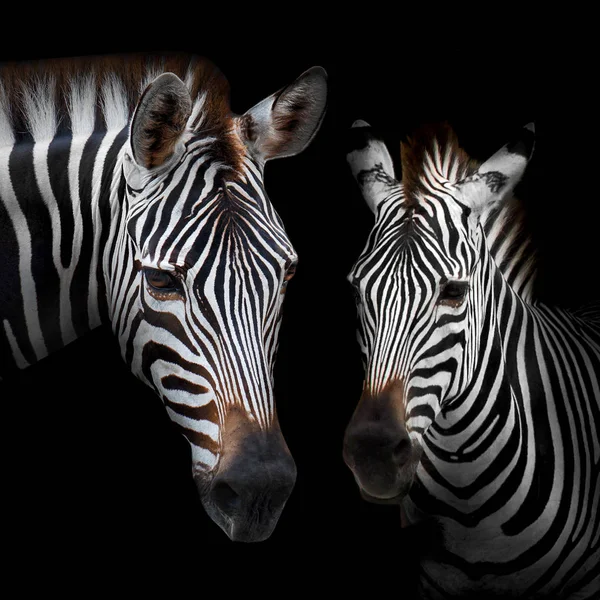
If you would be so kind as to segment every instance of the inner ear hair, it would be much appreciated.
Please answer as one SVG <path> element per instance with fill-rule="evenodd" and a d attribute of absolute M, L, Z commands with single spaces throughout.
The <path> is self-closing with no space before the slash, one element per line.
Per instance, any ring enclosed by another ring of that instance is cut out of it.
<path fill-rule="evenodd" d="M 298 134 L 302 132 L 311 134 L 313 130 L 317 129 L 323 116 L 322 108 L 313 102 L 310 97 L 311 93 L 310 87 L 306 85 L 298 85 L 300 86 L 284 90 L 276 99 L 273 105 L 273 124 L 276 131 L 281 132 Z"/>
<path fill-rule="evenodd" d="M 149 170 L 161 165 L 172 156 L 178 139 L 184 131 L 192 109 L 192 103 L 190 95 L 184 83 L 174 73 L 164 73 L 154 80 L 143 93 L 140 99 L 133 118 L 131 129 L 131 144 L 134 160 Z"/>
<path fill-rule="evenodd" d="M 292 156 L 304 150 L 318 131 L 325 114 L 327 101 L 327 74 L 322 67 L 312 67 L 288 86 L 261 101 L 238 119 L 239 129 L 242 139 L 254 156 L 265 161 L 273 159 Z"/>
<path fill-rule="evenodd" d="M 324 70 L 320 68 L 313 68 L 303 74 L 294 82 L 282 90 L 277 96 L 272 107 L 272 123 L 275 134 L 267 143 L 265 148 L 267 155 L 283 157 L 298 153 L 308 145 L 320 127 L 325 114 L 326 104 L 326 93 L 320 94 L 315 90 L 315 82 L 320 78 L 326 81 L 326 75 Z"/>

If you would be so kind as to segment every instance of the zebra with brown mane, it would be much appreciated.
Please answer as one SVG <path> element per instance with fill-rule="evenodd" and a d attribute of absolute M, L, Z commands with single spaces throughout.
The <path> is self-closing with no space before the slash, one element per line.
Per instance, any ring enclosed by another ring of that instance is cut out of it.
<path fill-rule="evenodd" d="M 353 144 L 347 158 L 365 199 L 376 218 L 365 248 L 349 274 L 357 302 L 359 322 L 358 338 L 364 359 L 365 377 L 362 395 L 344 436 L 344 458 L 366 500 L 400 505 L 405 525 L 419 524 L 436 533 L 419 558 L 419 590 L 422 598 L 599 598 L 600 592 L 600 311 L 596 310 L 568 310 L 543 303 L 535 294 L 536 265 L 531 237 L 520 226 L 520 210 L 512 194 L 525 169 L 534 146 L 534 131 L 531 125 L 481 165 L 469 158 L 448 126 L 422 127 L 401 146 L 402 181 L 396 179 L 390 153 L 365 122 L 358 121 L 352 130 Z"/>
<path fill-rule="evenodd" d="M 295 483 L 296 469 L 278 424 L 273 391 L 273 371 L 285 289 L 298 258 L 263 185 L 265 162 L 301 152 L 318 132 L 326 107 L 326 73 L 316 66 L 242 115 L 234 115 L 229 108 L 229 85 L 221 73 L 206 59 L 185 55 L 136 55 L 50 60 L 0 66 L 0 254 L 3 291 L 0 297 L 0 377 L 6 379 L 102 324 L 110 325 L 120 344 L 122 355 L 132 372 L 157 392 L 170 416 L 190 444 L 194 477 L 208 515 L 234 540 L 257 541 L 269 537 Z"/>

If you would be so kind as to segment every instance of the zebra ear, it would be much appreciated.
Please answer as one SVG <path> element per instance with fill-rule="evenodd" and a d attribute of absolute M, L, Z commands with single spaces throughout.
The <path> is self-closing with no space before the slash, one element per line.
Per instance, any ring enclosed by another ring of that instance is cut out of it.
<path fill-rule="evenodd" d="M 378 205 L 395 190 L 399 189 L 401 185 L 395 178 L 392 159 L 384 142 L 375 136 L 369 124 L 361 120 L 356 120 L 353 125 L 349 136 L 350 148 L 347 154 L 347 160 L 354 176 L 368 205 L 374 213 L 376 213 Z"/>
<path fill-rule="evenodd" d="M 163 73 L 146 87 L 136 107 L 132 121 L 130 132 L 130 140 L 133 156 L 137 164 L 149 169 L 162 165 L 173 153 L 177 142 L 184 130 L 192 109 L 192 103 L 190 94 L 184 83 L 174 73 Z"/>
<path fill-rule="evenodd" d="M 518 135 L 482 164 L 474 174 L 455 185 L 459 193 L 458 199 L 469 206 L 477 217 L 489 206 L 500 201 L 510 193 L 521 179 L 533 151 L 535 138 L 534 129 L 535 124 L 531 123 L 521 129 Z"/>
<path fill-rule="evenodd" d="M 291 84 L 260 102 L 237 119 L 241 138 L 254 156 L 264 162 L 271 159 L 291 156 L 299 153 L 310 143 L 320 126 L 326 110 L 327 90 L 327 73 L 322 67 L 312 67 Z"/>

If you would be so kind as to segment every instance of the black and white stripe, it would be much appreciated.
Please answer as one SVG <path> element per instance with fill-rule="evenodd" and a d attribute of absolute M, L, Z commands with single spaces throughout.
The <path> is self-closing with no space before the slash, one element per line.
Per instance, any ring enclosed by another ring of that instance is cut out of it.
<path fill-rule="evenodd" d="M 236 452 L 234 443 L 225 440 L 240 435 L 244 427 L 227 425 L 230 413 L 242 414 L 246 429 L 279 434 L 273 394 L 273 370 L 285 287 L 296 262 L 296 254 L 264 189 L 263 172 L 266 160 L 299 153 L 317 132 L 325 109 L 325 73 L 313 67 L 285 89 L 269 97 L 240 117 L 229 113 L 228 86 L 221 75 L 207 60 L 184 56 L 135 56 L 7 65 L 0 74 L 3 85 L 0 100 L 0 252 L 5 292 L 0 299 L 0 377 L 23 369 L 103 323 L 110 323 L 131 370 L 160 395 L 170 416 L 191 444 L 194 473 L 208 511 L 232 538 L 242 517 L 213 509 L 207 488 L 217 475 L 222 454 Z M 244 537 L 257 539 L 269 534 L 274 523 L 267 520 Z M 280 497 L 274 520 L 286 500 Z M 288 456 L 284 442 L 278 442 L 281 451 Z"/>
<path fill-rule="evenodd" d="M 361 137 L 348 158 L 365 198 L 376 214 L 376 222 L 365 248 L 349 276 L 357 297 L 360 343 L 366 368 L 363 397 L 348 429 L 345 444 L 345 457 L 367 499 L 400 503 L 408 523 L 436 522 L 443 536 L 420 561 L 421 594 L 428 599 L 461 597 L 596 598 L 600 592 L 600 438 L 600 323 L 597 313 L 578 314 L 541 303 L 534 295 L 535 263 L 530 252 L 531 242 L 512 220 L 510 193 L 526 166 L 532 135 L 530 128 L 478 168 L 468 162 L 442 129 L 403 146 L 403 183 L 396 181 L 390 166 L 381 178 L 381 165 L 392 165 L 384 145 L 373 137 L 367 124 L 358 121 L 355 134 Z M 382 440 L 388 435 L 395 453 L 388 459 Z M 408 434 L 412 449 L 401 442 Z M 380 431 L 379 444 L 372 439 Z"/>

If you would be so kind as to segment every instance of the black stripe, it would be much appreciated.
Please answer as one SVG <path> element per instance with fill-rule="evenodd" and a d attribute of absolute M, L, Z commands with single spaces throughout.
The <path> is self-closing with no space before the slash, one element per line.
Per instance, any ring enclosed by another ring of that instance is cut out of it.
<path fill-rule="evenodd" d="M 170 389 L 184 391 L 188 393 L 196 395 L 208 393 L 209 390 L 205 387 L 197 384 L 195 384 L 176 375 L 169 375 L 162 378 L 161 383 L 165 389 Z"/>
<path fill-rule="evenodd" d="M 31 262 L 31 270 L 35 285 L 39 318 L 44 342 L 50 353 L 63 347 L 60 325 L 60 292 L 59 275 L 54 265 L 52 248 L 54 235 L 49 211 L 43 200 L 35 178 L 33 144 L 24 143 L 14 147 L 9 157 L 9 173 L 17 200 L 27 220 L 27 225 L 31 238 L 32 257 Z"/>
<path fill-rule="evenodd" d="M 153 341 L 150 341 L 144 345 L 142 353 L 142 369 L 145 376 L 150 382 L 153 380 L 151 370 L 152 364 L 157 360 L 162 360 L 179 365 L 183 369 L 196 374 L 208 381 L 212 389 L 215 389 L 214 381 L 211 375 L 205 368 L 198 364 L 189 362 L 184 359 L 173 349 Z"/>
<path fill-rule="evenodd" d="M 9 322 L 14 335 L 18 341 L 19 347 L 25 359 L 30 363 L 35 362 L 35 354 L 27 333 L 21 289 L 19 262 L 19 256 L 17 238 L 5 207 L 6 200 L 0 197 L 0 256 L 2 256 L 2 283 L 4 291 L 0 296 L 0 376 L 5 377 L 17 368 L 3 323 L 5 319 Z"/>
<path fill-rule="evenodd" d="M 163 402 L 172 410 L 178 414 L 187 418 L 198 421 L 202 420 L 209 421 L 215 424 L 219 424 L 218 413 L 214 400 L 212 400 L 204 406 L 190 406 L 175 402 L 163 395 Z"/>

